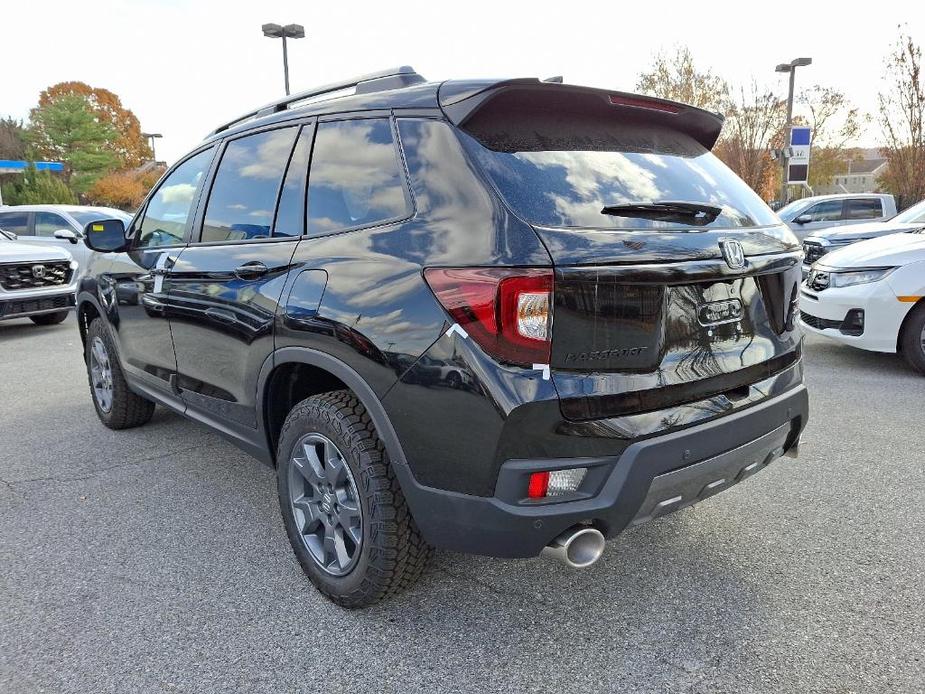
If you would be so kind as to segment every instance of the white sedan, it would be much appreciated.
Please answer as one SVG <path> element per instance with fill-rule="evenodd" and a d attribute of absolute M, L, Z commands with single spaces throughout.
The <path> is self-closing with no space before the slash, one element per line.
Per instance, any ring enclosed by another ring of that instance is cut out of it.
<path fill-rule="evenodd" d="M 828 254 L 813 266 L 801 290 L 801 321 L 808 331 L 863 349 L 882 352 L 900 352 L 912 367 L 925 375 L 925 230 L 895 234 L 860 242 Z"/>

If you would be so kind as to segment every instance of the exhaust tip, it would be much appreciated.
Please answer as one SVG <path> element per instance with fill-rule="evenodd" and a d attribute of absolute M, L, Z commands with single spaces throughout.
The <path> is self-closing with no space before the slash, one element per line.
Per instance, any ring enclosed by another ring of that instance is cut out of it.
<path fill-rule="evenodd" d="M 542 553 L 557 559 L 572 568 L 576 569 L 589 567 L 598 561 L 602 555 L 606 545 L 605 539 L 602 533 L 595 528 L 587 526 L 574 526 L 560 535 L 544 549 Z"/>

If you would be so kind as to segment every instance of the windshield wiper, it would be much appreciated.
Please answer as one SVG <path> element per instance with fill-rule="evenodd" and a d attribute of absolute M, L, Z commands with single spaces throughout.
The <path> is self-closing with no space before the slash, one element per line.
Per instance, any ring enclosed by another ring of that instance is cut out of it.
<path fill-rule="evenodd" d="M 614 216 L 642 218 L 658 221 L 673 222 L 696 226 L 702 226 L 712 223 L 722 212 L 722 208 L 707 203 L 680 201 L 658 201 L 649 203 L 644 202 L 609 205 L 602 208 L 601 213 Z"/>

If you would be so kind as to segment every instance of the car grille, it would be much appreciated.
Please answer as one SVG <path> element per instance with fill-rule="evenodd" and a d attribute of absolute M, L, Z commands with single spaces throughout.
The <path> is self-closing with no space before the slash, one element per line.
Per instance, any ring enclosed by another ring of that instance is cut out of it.
<path fill-rule="evenodd" d="M 807 325 L 818 330 L 829 329 L 837 329 L 841 327 L 843 321 L 839 320 L 831 320 L 822 318 L 806 313 L 804 309 L 800 315 L 801 320 Z"/>
<path fill-rule="evenodd" d="M 803 246 L 804 256 L 805 254 L 804 264 L 811 265 L 822 257 L 828 252 L 826 248 L 820 244 L 813 242 L 804 242 Z"/>
<path fill-rule="evenodd" d="M 66 309 L 75 305 L 75 297 L 70 294 L 58 296 L 38 299 L 24 300 L 16 300 L 4 302 L 0 302 L 0 317 L 7 318 L 15 315 L 30 314 L 45 311 L 51 311 L 55 309 Z"/>
<path fill-rule="evenodd" d="M 71 277 L 70 261 L 53 261 L 18 264 L 10 264 L 0 265 L 0 287 L 6 290 L 11 291 L 42 288 L 54 286 L 66 285 Z"/>

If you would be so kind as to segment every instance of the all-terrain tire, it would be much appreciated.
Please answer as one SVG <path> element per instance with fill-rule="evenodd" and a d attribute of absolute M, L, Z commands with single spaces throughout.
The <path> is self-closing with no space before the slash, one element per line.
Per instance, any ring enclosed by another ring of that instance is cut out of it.
<path fill-rule="evenodd" d="M 114 344 L 108 329 L 102 319 L 96 317 L 87 328 L 85 351 L 85 359 L 92 400 L 99 419 L 108 428 L 117 430 L 135 427 L 145 424 L 152 418 L 156 404 L 132 392 L 125 380 Z M 95 339 L 101 340 L 107 354 L 112 384 L 112 401 L 108 411 L 101 405 L 94 387 L 91 371 L 91 350 Z"/>
<path fill-rule="evenodd" d="M 351 609 L 366 607 L 413 585 L 424 572 L 433 551 L 422 537 L 410 513 L 386 452 L 366 409 L 351 392 L 340 390 L 309 397 L 296 405 L 287 417 L 281 431 L 278 448 L 278 487 L 280 506 L 288 537 L 303 570 L 321 593 L 340 606 Z M 292 458 L 298 453 L 296 447 L 308 436 L 318 434 L 327 438 L 339 449 L 355 483 L 362 516 L 359 555 L 350 571 L 344 575 L 333 575 L 324 569 L 307 550 L 291 501 L 290 491 Z"/>

